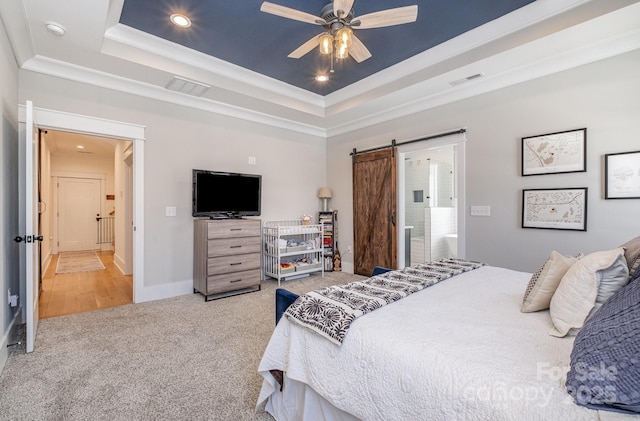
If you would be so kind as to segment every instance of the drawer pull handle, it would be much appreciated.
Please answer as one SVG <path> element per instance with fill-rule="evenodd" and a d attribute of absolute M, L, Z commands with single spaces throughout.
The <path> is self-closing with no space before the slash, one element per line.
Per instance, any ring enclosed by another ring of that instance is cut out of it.
<path fill-rule="evenodd" d="M 233 245 L 235 246 L 230 246 L 230 248 L 240 248 L 243 246 L 239 245 Z"/>
<path fill-rule="evenodd" d="M 230 283 L 232 283 L 241 282 L 242 280 L 243 279 L 238 279 L 236 280 L 231 280 Z"/>
<path fill-rule="evenodd" d="M 243 262 L 240 262 L 236 263 L 231 263 L 230 265 L 234 266 L 235 265 L 241 265 L 242 263 Z"/>
<path fill-rule="evenodd" d="M 229 230 L 234 231 L 240 231 L 243 229 L 241 228 L 232 228 Z"/>

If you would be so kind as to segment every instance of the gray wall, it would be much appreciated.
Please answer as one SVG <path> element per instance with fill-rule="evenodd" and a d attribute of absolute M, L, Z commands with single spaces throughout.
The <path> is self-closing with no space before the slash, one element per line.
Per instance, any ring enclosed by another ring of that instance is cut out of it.
<path fill-rule="evenodd" d="M 554 249 L 564 253 L 589 252 L 615 247 L 640 233 L 640 200 L 604 200 L 604 154 L 640 150 L 640 79 L 638 75 L 640 51 L 630 53 L 496 91 L 351 133 L 328 139 L 327 166 L 328 184 L 333 190 L 332 207 L 340 212 L 340 242 L 344 267 L 352 265 L 353 256 L 343 251 L 353 243 L 351 168 L 350 151 L 389 144 L 392 138 L 399 142 L 460 128 L 467 128 L 466 157 L 466 257 L 495 265 L 526 271 L 534 271 Z M 587 173 L 581 173 L 520 177 L 520 137 L 587 127 Z M 556 187 L 589 187 L 587 232 L 532 229 L 521 229 L 521 192 L 523 188 L 551 188 Z M 491 217 L 469 216 L 470 205 L 491 205 Z"/>
<path fill-rule="evenodd" d="M 18 69 L 10 46 L 8 42 L 4 26 L 0 20 L 0 113 L 2 117 L 0 121 L 0 135 L 1 139 L 0 154 L 0 339 L 0 371 L 5 364 L 7 352 L 7 342 L 14 338 L 9 338 L 9 329 L 19 307 L 11 308 L 7 302 L 7 291 L 10 287 L 12 294 L 19 294 L 19 246 L 11 239 L 18 235 L 18 182 L 18 126 L 17 122 L 18 80 Z"/>
<path fill-rule="evenodd" d="M 25 71 L 20 71 L 20 104 L 31 99 L 37 107 L 144 125 L 146 129 L 144 170 L 145 242 L 145 287 L 193 280 L 193 219 L 191 215 L 191 172 L 193 168 L 261 174 L 263 190 L 262 213 L 261 219 L 297 219 L 306 214 L 316 214 L 321 205 L 316 196 L 317 189 L 324 185 L 326 177 L 325 139 L 278 129 L 93 86 Z M 165 217 L 166 206 L 176 206 L 177 217 Z M 248 165 L 248 156 L 256 157 L 257 165 Z"/>
<path fill-rule="evenodd" d="M 604 201 L 602 185 L 602 154 L 638 149 L 640 107 L 637 100 L 640 83 L 636 75 L 640 52 L 635 52 L 434 109 L 330 139 L 309 136 L 44 75 L 21 71 L 19 103 L 29 99 L 38 107 L 145 125 L 147 140 L 145 146 L 145 287 L 192 280 L 192 232 L 190 171 L 194 168 L 256 173 L 263 174 L 263 220 L 299 218 L 303 214 L 316 214 L 322 204 L 316 197 L 317 187 L 329 185 L 335 194 L 329 206 L 340 211 L 340 243 L 346 270 L 353 261 L 345 246 L 352 245 L 351 168 L 350 150 L 382 145 L 393 139 L 400 141 L 463 127 L 467 127 L 467 205 L 491 205 L 491 217 L 467 217 L 466 256 L 495 265 L 532 271 L 555 249 L 564 253 L 587 252 L 616 246 L 640 231 L 635 216 L 639 207 L 638 200 Z M 588 173 L 519 177 L 520 137 L 581 127 L 588 127 Z M 521 188 L 570 187 L 589 186 L 588 232 L 578 232 L 520 229 Z M 178 217 L 165 216 L 165 206 L 177 206 Z M 248 155 L 257 157 L 257 165 L 248 165 Z"/>

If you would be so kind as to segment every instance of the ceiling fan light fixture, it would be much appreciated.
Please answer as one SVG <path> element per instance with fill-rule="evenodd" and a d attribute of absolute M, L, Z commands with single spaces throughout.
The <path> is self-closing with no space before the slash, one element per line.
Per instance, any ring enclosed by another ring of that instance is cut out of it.
<path fill-rule="evenodd" d="M 333 37 L 328 33 L 326 33 L 319 36 L 319 47 L 320 53 L 326 55 L 331 54 L 333 47 Z"/>
<path fill-rule="evenodd" d="M 347 58 L 349 54 L 347 45 L 343 43 L 337 43 L 336 47 L 335 56 L 338 59 L 343 59 Z"/>
<path fill-rule="evenodd" d="M 336 31 L 334 38 L 335 42 L 336 58 L 341 59 L 347 58 L 349 54 L 349 47 L 351 46 L 352 42 L 353 31 L 348 26 L 344 26 Z"/>
<path fill-rule="evenodd" d="M 327 82 L 329 80 L 329 76 L 325 74 L 320 74 L 315 77 L 316 81 L 321 82 Z"/>
<path fill-rule="evenodd" d="M 347 26 L 344 26 L 336 32 L 335 37 L 336 43 L 344 44 L 347 48 L 351 46 L 353 33 L 352 29 Z"/>
<path fill-rule="evenodd" d="M 191 26 L 191 21 L 186 15 L 180 14 L 172 14 L 170 17 L 171 22 L 177 26 L 183 28 L 187 28 Z"/>

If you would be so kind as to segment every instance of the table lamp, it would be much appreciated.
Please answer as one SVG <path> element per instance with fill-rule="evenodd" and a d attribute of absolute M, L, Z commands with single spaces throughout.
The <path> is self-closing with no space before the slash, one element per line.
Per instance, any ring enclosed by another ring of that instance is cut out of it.
<path fill-rule="evenodd" d="M 318 190 L 318 197 L 323 200 L 323 209 L 326 213 L 327 209 L 327 199 L 331 198 L 332 197 L 332 193 L 331 189 L 326 187 L 323 187 Z"/>

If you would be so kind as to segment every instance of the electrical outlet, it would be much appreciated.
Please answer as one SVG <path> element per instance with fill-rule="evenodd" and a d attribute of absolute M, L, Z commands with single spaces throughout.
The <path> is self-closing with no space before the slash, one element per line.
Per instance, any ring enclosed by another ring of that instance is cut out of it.
<path fill-rule="evenodd" d="M 347 247 L 346 252 L 349 253 L 353 252 L 352 251 L 352 246 L 350 245 L 348 246 Z"/>

